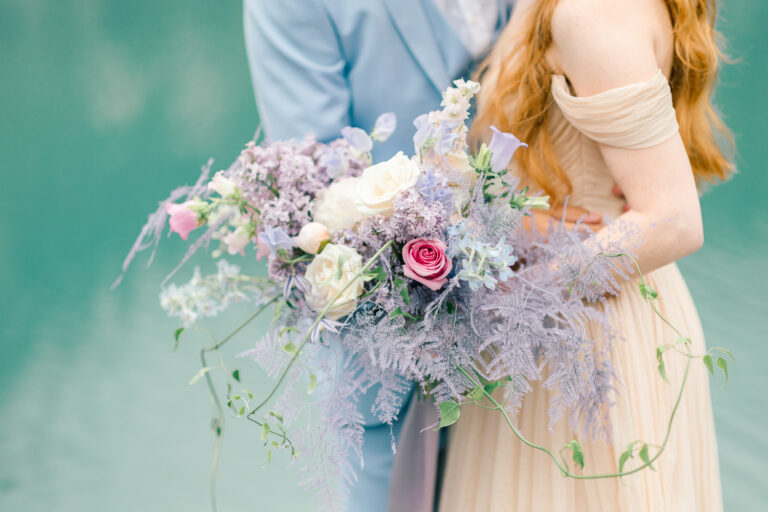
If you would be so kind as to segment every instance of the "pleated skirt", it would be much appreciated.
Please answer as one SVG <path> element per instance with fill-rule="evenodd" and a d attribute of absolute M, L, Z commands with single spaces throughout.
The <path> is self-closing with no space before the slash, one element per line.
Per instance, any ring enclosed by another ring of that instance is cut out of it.
<path fill-rule="evenodd" d="M 629 476 L 600 480 L 578 480 L 564 477 L 547 454 L 521 444 L 498 411 L 490 411 L 470 405 L 462 407 L 461 417 L 451 433 L 439 507 L 440 512 L 482 512 L 486 511 L 545 512 L 718 512 L 723 509 L 716 442 L 709 391 L 709 374 L 699 358 L 692 361 L 689 376 L 666 449 L 653 465 L 655 470 L 647 468 Z M 636 280 L 624 285 L 621 295 L 609 300 L 612 324 L 624 339 L 613 341 L 611 355 L 618 380 L 610 414 L 612 437 L 610 441 L 585 439 L 571 428 L 567 418 L 560 419 L 550 431 L 547 411 L 551 393 L 536 383 L 513 420 L 525 436 L 557 453 L 568 441 L 578 437 L 583 446 L 585 466 L 581 474 L 612 473 L 618 471 L 618 458 L 633 441 L 641 440 L 650 444 L 649 453 L 655 454 L 654 445 L 661 445 L 684 372 L 686 357 L 669 350 L 664 355 L 669 384 L 662 379 L 657 369 L 656 347 L 676 341 L 677 335 L 657 317 L 640 295 Z M 659 293 L 658 309 L 691 341 L 693 354 L 704 354 L 705 344 L 700 321 L 686 285 L 675 264 L 651 272 L 646 279 Z M 625 471 L 641 463 L 636 449 L 634 457 L 625 464 Z M 591 335 L 599 337 L 600 333 L 595 326 Z"/>

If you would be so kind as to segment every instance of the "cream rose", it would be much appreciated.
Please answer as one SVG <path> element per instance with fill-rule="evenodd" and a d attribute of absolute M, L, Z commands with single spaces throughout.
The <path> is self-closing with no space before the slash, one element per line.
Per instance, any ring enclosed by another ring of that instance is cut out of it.
<path fill-rule="evenodd" d="M 354 207 L 359 178 L 350 177 L 333 182 L 328 188 L 319 191 L 311 209 L 313 220 L 326 226 L 328 232 L 332 235 L 339 231 L 346 229 L 352 229 L 356 223 L 363 219 L 363 214 Z"/>
<path fill-rule="evenodd" d="M 335 320 L 352 312 L 356 307 L 357 299 L 363 291 L 363 280 L 357 276 L 363 267 L 362 258 L 354 249 L 343 245 L 329 244 L 313 260 L 308 266 L 304 276 L 310 285 L 306 298 L 309 305 L 314 311 L 319 313 L 332 302 L 342 289 L 349 285 L 326 313 L 327 318 Z M 340 261 L 341 265 L 340 277 L 338 269 Z"/>
<path fill-rule="evenodd" d="M 414 186 L 418 179 L 420 172 L 418 165 L 399 151 L 395 156 L 389 160 L 370 167 L 364 170 L 357 187 L 357 209 L 365 215 L 374 215 L 379 214 L 390 217 L 393 213 L 394 202 L 398 194 L 405 190 Z"/>

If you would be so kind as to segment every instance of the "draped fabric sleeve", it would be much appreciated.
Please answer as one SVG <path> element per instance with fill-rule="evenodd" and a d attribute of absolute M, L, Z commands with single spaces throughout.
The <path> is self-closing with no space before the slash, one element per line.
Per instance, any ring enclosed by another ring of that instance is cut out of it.
<path fill-rule="evenodd" d="M 577 97 L 571 94 L 565 77 L 561 75 L 552 75 L 552 93 L 554 100 L 570 124 L 591 139 L 605 145 L 623 148 L 637 149 L 651 147 L 669 139 L 679 131 L 669 83 L 660 70 L 653 78 L 648 81 L 608 90 L 592 96 L 584 97 Z"/>

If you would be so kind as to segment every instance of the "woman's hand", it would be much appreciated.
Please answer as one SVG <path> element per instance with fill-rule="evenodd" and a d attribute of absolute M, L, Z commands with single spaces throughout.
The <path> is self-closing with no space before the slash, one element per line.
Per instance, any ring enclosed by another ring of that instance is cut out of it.
<path fill-rule="evenodd" d="M 566 208 L 555 208 L 548 210 L 533 210 L 530 217 L 524 217 L 524 228 L 529 231 L 534 228 L 542 234 L 546 234 L 551 221 L 559 222 L 563 222 L 567 229 L 571 230 L 575 229 L 584 230 L 589 229 L 595 233 L 604 227 L 602 214 L 590 212 L 581 208 L 570 206 Z"/>

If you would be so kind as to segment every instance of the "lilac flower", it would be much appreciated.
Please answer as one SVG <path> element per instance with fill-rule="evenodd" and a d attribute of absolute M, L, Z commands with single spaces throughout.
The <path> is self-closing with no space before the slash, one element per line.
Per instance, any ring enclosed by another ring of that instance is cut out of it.
<path fill-rule="evenodd" d="M 276 255 L 278 250 L 282 249 L 288 251 L 294 247 L 295 243 L 292 238 L 287 235 L 281 227 L 273 228 L 269 226 L 265 226 L 263 231 L 258 234 L 258 239 L 267 245 L 269 248 L 271 255 Z"/>
<path fill-rule="evenodd" d="M 447 220 L 443 205 L 438 202 L 427 203 L 417 190 L 409 189 L 399 195 L 395 201 L 393 214 L 390 224 L 390 230 L 398 242 L 405 243 L 417 238 L 436 239 L 444 240 L 444 232 L 447 226 Z"/>
<path fill-rule="evenodd" d="M 492 125 L 491 129 L 494 133 L 490 142 L 489 147 L 492 154 L 491 159 L 491 167 L 496 173 L 507 168 L 512 157 L 518 148 L 523 147 L 528 147 L 528 145 L 522 142 L 513 135 L 509 133 L 502 132 Z"/>
<path fill-rule="evenodd" d="M 375 141 L 384 142 L 395 132 L 397 122 L 395 113 L 390 112 L 382 114 L 378 117 L 375 123 L 373 132 L 371 136 Z"/>
<path fill-rule="evenodd" d="M 343 137 L 349 144 L 354 149 L 361 153 L 366 153 L 371 151 L 373 147 L 373 142 L 370 136 L 363 130 L 359 128 L 347 126 L 340 131 Z"/>

